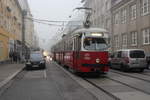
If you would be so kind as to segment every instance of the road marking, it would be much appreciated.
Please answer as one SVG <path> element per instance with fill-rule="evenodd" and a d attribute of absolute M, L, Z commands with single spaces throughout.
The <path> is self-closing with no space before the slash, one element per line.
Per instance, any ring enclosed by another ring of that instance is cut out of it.
<path fill-rule="evenodd" d="M 47 78 L 46 70 L 44 70 L 44 78 Z"/>

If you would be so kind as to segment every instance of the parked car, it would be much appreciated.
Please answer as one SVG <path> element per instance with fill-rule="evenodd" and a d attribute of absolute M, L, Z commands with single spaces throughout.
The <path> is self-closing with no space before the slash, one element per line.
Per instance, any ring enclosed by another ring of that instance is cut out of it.
<path fill-rule="evenodd" d="M 147 54 L 146 57 L 147 65 L 147 69 L 150 69 L 150 54 Z"/>
<path fill-rule="evenodd" d="M 125 49 L 121 50 L 117 50 L 119 51 L 115 52 L 113 56 L 111 56 L 111 67 L 114 68 L 118 68 L 122 70 L 123 71 L 127 71 L 131 69 L 139 69 L 142 73 L 147 67 L 147 65 L 146 58 L 144 50 L 140 49 Z"/>
<path fill-rule="evenodd" d="M 44 69 L 46 68 L 46 62 L 42 53 L 40 52 L 33 52 L 30 54 L 30 58 L 26 61 L 26 68 L 27 70 L 32 68 L 33 67 L 38 67 Z"/>

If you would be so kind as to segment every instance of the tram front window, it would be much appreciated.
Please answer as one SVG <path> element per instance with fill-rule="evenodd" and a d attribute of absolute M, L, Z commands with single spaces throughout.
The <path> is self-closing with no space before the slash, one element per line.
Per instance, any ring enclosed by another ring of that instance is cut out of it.
<path fill-rule="evenodd" d="M 107 48 L 107 44 L 104 38 L 98 38 L 88 37 L 84 39 L 84 48 L 87 50 L 103 50 Z"/>

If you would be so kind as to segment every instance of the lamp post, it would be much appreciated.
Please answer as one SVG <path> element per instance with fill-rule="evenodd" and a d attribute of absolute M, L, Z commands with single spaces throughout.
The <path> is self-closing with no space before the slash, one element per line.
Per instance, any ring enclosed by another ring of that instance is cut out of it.
<path fill-rule="evenodd" d="M 27 15 L 27 11 L 25 10 L 23 10 L 22 13 L 22 56 L 25 56 L 25 51 L 26 53 L 25 46 L 25 16 Z"/>

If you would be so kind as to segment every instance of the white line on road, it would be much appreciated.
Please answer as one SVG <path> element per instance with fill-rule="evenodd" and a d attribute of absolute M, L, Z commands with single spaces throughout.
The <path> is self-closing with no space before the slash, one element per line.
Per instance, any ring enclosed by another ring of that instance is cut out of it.
<path fill-rule="evenodd" d="M 46 70 L 44 70 L 44 78 L 47 78 Z"/>

